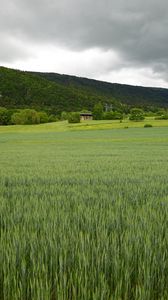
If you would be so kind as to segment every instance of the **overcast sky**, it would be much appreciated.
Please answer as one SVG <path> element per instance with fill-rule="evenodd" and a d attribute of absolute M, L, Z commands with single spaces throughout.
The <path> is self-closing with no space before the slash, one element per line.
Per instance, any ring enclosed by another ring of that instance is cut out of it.
<path fill-rule="evenodd" d="M 168 87 L 168 4 L 167 0 L 7 0 L 0 0 L 1 7 L 0 16 L 0 65 L 26 70 L 55 72 L 59 73 L 70 74 L 113 82 L 125 83 L 137 85 Z"/>

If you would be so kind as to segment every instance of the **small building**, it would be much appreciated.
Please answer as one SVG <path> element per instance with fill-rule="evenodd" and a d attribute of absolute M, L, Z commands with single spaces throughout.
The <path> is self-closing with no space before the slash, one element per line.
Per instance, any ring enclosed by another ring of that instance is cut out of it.
<path fill-rule="evenodd" d="M 81 113 L 80 114 L 80 120 L 84 120 L 82 121 L 89 120 L 93 120 L 93 116 L 91 112 L 83 112 Z"/>

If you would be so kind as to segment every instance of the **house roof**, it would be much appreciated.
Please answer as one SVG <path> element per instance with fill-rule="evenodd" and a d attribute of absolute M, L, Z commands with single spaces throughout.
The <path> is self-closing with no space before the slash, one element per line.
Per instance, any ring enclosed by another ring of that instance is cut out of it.
<path fill-rule="evenodd" d="M 87 113 L 83 112 L 79 114 L 81 115 L 79 116 L 92 116 L 92 113 L 90 112 L 85 112 Z"/>

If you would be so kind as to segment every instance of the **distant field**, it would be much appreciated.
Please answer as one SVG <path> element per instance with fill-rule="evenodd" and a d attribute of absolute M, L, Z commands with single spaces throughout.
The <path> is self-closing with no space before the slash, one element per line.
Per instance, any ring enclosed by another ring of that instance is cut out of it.
<path fill-rule="evenodd" d="M 77 124 L 70 124 L 69 125 L 67 121 L 62 121 L 54 123 L 50 123 L 37 125 L 30 125 L 0 126 L 0 133 L 5 132 L 51 132 L 56 131 L 60 132 L 65 131 L 83 130 L 114 129 L 121 128 L 119 129 L 134 128 L 139 128 L 144 127 L 145 124 L 150 124 L 154 127 L 168 127 L 168 120 L 156 120 L 152 117 L 147 117 L 144 121 L 138 122 L 129 121 L 128 119 L 123 120 L 121 124 L 119 120 L 104 120 L 83 121 L 81 123 Z"/>
<path fill-rule="evenodd" d="M 73 126 L 64 122 L 32 126 L 14 126 L 0 127 L 0 300 L 158 300 L 168 300 L 168 236 L 167 232 L 168 224 L 168 126 L 168 121 L 149 120 L 142 122 L 134 123 L 125 121 L 121 124 L 117 121 L 94 121 Z M 154 128 L 142 128 L 116 129 L 122 127 L 139 126 L 143 127 L 146 123 L 154 124 Z"/>

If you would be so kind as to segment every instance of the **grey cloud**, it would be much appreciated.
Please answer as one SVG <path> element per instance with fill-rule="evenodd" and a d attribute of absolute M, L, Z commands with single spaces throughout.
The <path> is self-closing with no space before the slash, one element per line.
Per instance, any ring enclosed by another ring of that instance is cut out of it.
<path fill-rule="evenodd" d="M 0 39 L 1 43 L 0 48 L 0 62 L 9 63 L 15 61 L 19 59 L 29 58 L 30 55 L 33 55 L 30 49 L 28 49 L 28 47 L 22 44 L 22 43 L 11 36 L 5 35 L 0 32 Z"/>
<path fill-rule="evenodd" d="M 42 44 L 46 43 L 60 45 L 78 51 L 95 47 L 106 50 L 114 50 L 120 54 L 122 60 L 127 62 L 127 64 L 141 66 L 146 65 L 152 68 L 156 72 L 161 72 L 166 77 L 165 65 L 167 69 L 168 63 L 168 21 L 167 17 L 168 11 L 168 4 L 166 0 L 126 0 L 50 0 L 11 0 L 7 1 L 1 0 L 0 31 L 8 37 L 13 36 L 20 41 L 27 43 Z M 6 49 L 6 44 L 1 39 L 2 48 Z M 12 58 L 17 54 L 16 48 Z"/>

